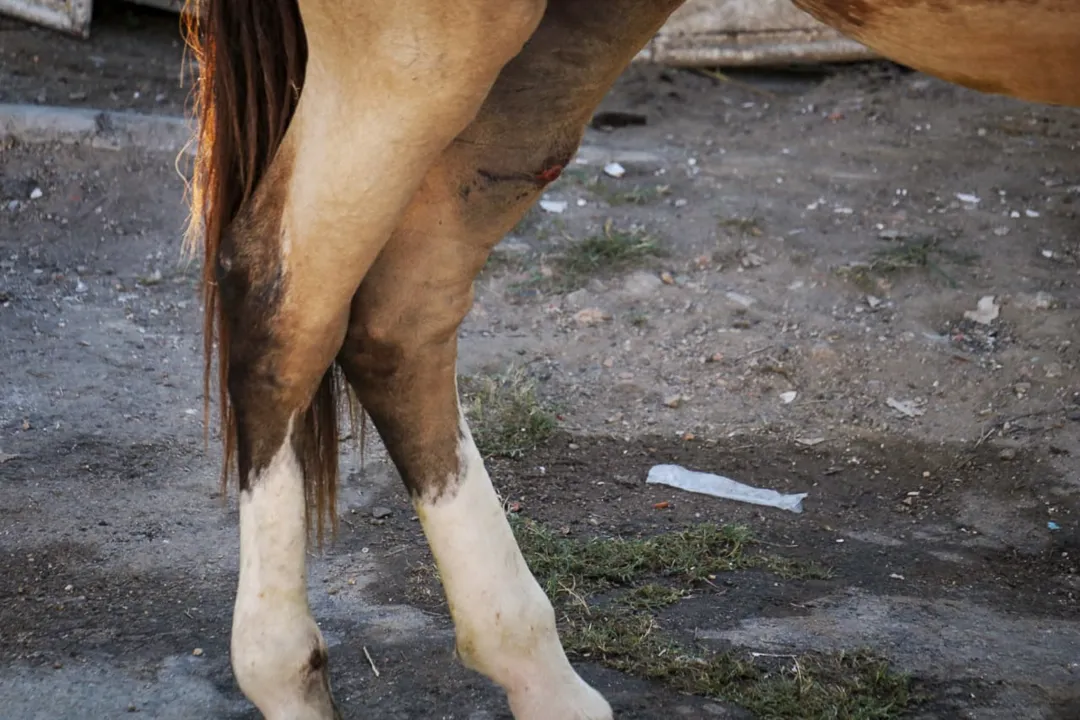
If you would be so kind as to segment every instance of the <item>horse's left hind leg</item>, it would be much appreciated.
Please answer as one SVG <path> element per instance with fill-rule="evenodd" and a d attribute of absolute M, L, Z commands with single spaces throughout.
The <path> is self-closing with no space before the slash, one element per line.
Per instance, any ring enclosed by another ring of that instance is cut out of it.
<path fill-rule="evenodd" d="M 543 0 L 474 0 L 459 4 L 430 0 L 368 0 L 350 3 L 300 0 L 310 53 L 304 87 L 294 115 L 264 176 L 231 223 L 216 256 L 224 326 L 227 330 L 228 390 L 234 411 L 237 461 L 240 478 L 240 570 L 232 633 L 232 665 L 242 691 L 269 720 L 328 720 L 336 716 L 329 688 L 326 646 L 307 606 L 305 562 L 305 510 L 313 496 L 333 494 L 332 475 L 312 471 L 337 462 L 336 448 L 320 441 L 335 419 L 312 409 L 327 396 L 327 373 L 345 337 L 351 299 L 426 172 L 445 146 L 471 121 L 503 65 L 520 50 L 541 17 Z"/>
<path fill-rule="evenodd" d="M 678 2 L 647 0 L 550 0 L 543 21 L 520 55 L 505 67 L 477 116 L 429 172 L 392 237 L 366 275 L 354 300 L 348 334 L 339 360 L 406 483 L 437 562 L 455 626 L 458 651 L 464 663 L 504 687 L 516 720 L 609 720 L 612 714 L 607 702 L 574 673 L 560 644 L 552 606 L 526 565 L 459 406 L 456 383 L 456 332 L 472 301 L 472 283 L 493 245 L 522 215 L 573 154 L 592 111 L 633 54 L 655 32 Z"/>

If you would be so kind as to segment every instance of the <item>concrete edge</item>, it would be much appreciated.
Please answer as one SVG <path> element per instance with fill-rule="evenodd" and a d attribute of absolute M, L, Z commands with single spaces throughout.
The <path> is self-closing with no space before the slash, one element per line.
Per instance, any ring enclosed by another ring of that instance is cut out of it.
<path fill-rule="evenodd" d="M 195 148 L 193 126 L 183 117 L 50 106 L 40 106 L 17 104 L 0 104 L 0 140 L 12 139 L 27 144 L 57 143 L 66 144 L 83 144 L 96 148 L 116 150 L 133 148 L 156 152 L 193 153 Z"/>
<path fill-rule="evenodd" d="M 103 149 L 118 150 L 131 148 L 157 152 L 195 154 L 194 123 L 183 117 L 65 107 L 0 103 L 0 141 L 11 140 L 28 144 L 80 144 Z M 666 164 L 666 158 L 656 153 L 625 151 L 606 147 L 586 137 L 575 155 L 575 163 L 590 165 L 616 161 L 628 166 L 638 166 L 651 171 Z"/>

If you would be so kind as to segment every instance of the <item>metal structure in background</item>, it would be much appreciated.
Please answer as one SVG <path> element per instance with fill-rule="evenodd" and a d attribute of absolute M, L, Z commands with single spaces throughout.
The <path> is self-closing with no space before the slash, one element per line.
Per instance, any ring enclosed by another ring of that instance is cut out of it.
<path fill-rule="evenodd" d="M 636 60 L 685 67 L 705 67 L 782 65 L 798 63 L 852 61 L 874 58 L 874 54 L 864 46 L 842 36 L 795 7 L 790 0 L 689 0 L 670 19 L 648 46 L 638 56 Z M 0 14 L 9 15 L 80 37 L 90 37 L 93 0 L 0 0 Z M 175 11 L 181 10 L 184 0 L 128 0 L 135 3 Z"/>

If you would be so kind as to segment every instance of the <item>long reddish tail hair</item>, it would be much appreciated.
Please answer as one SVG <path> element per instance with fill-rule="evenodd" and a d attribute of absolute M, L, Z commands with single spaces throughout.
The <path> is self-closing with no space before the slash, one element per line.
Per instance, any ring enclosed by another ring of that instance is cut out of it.
<path fill-rule="evenodd" d="M 225 491 L 236 448 L 236 419 L 228 391 L 229 361 L 229 330 L 222 307 L 216 274 L 222 237 L 264 177 L 292 119 L 303 86 L 307 57 L 307 44 L 297 0 L 186 0 L 184 19 L 185 38 L 198 67 L 194 112 L 198 123 L 196 154 L 190 191 L 191 216 L 186 242 L 188 252 L 203 254 L 202 290 L 204 305 L 204 424 L 208 433 L 214 358 L 217 349 L 217 379 L 223 454 L 222 486 Z M 336 530 L 335 500 L 338 476 L 338 412 L 341 399 L 349 394 L 337 365 L 328 370 L 299 426 L 294 429 L 300 462 L 304 472 L 308 521 L 315 515 L 320 543 L 327 516 Z M 355 423 L 357 407 L 350 402 L 350 418 Z"/>

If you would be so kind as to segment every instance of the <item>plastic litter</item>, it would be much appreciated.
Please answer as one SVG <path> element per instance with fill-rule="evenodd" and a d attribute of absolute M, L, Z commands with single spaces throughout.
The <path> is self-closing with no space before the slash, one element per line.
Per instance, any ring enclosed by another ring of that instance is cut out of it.
<path fill-rule="evenodd" d="M 539 204 L 542 210 L 556 214 L 561 214 L 568 208 L 568 201 L 546 200 L 541 200 Z"/>
<path fill-rule="evenodd" d="M 975 311 L 964 311 L 964 318 L 968 319 L 983 325 L 989 325 L 998 318 L 1000 310 L 999 306 L 995 301 L 995 296 L 989 295 L 980 298 Z"/>
<path fill-rule="evenodd" d="M 1060 530 L 1060 527 L 1056 522 L 1050 521 L 1047 524 L 1048 529 L 1051 531 L 1055 531 Z"/>
<path fill-rule="evenodd" d="M 650 484 L 662 484 L 688 491 L 741 502 L 772 507 L 796 513 L 802 513 L 802 501 L 809 493 L 785 494 L 772 490 L 752 487 L 723 476 L 707 473 L 692 471 L 677 465 L 656 465 L 649 470 L 646 482 Z"/>
<path fill-rule="evenodd" d="M 891 408 L 910 418 L 921 416 L 925 413 L 919 408 L 913 400 L 898 400 L 889 396 L 886 400 L 886 404 Z"/>
<path fill-rule="evenodd" d="M 605 165 L 604 169 L 604 173 L 614 178 L 622 178 L 626 173 L 625 169 L 619 162 L 612 162 Z"/>

